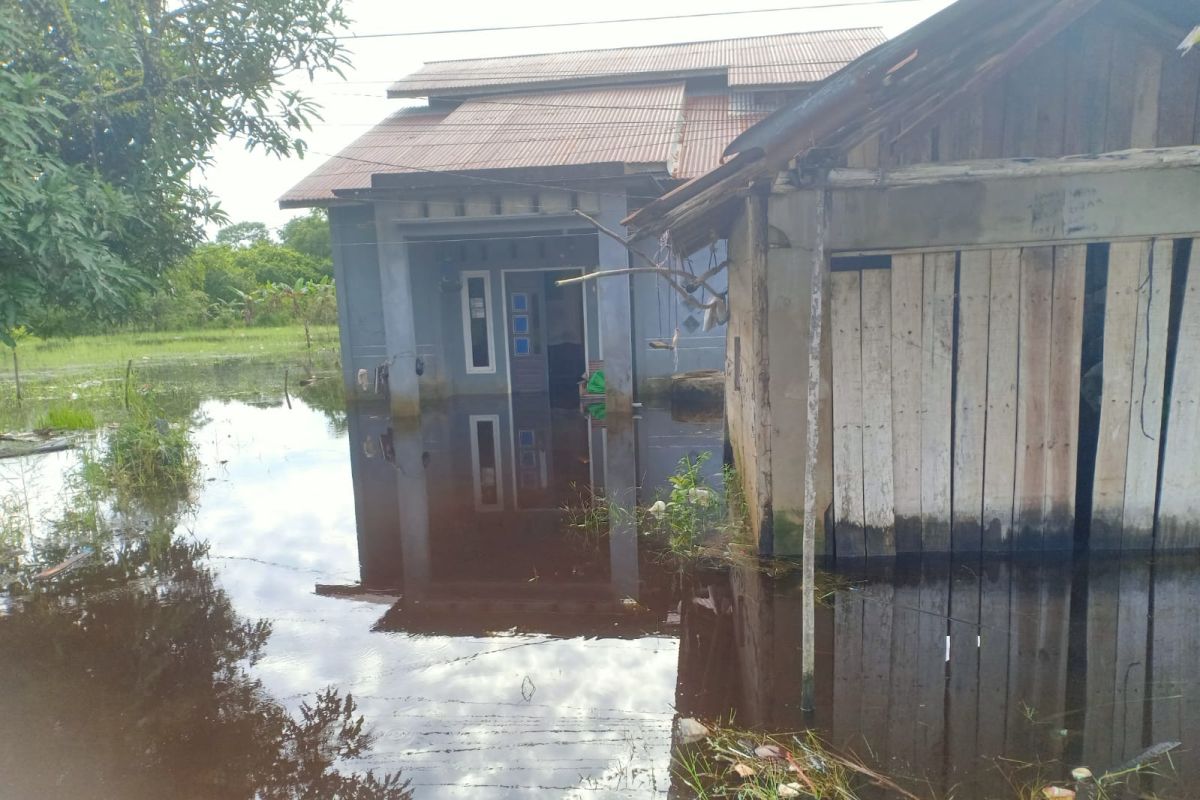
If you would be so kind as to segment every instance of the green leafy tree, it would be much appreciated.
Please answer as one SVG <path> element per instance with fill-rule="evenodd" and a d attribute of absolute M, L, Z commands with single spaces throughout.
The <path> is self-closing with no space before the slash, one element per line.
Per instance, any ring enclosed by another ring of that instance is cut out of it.
<path fill-rule="evenodd" d="M 331 234 L 327 212 L 323 209 L 313 209 L 306 215 L 295 217 L 284 225 L 280 231 L 280 239 L 283 245 L 316 259 L 321 266 L 324 273 L 332 277 L 332 251 Z"/>
<path fill-rule="evenodd" d="M 240 137 L 249 146 L 280 157 L 305 152 L 300 134 L 317 115 L 314 103 L 299 92 L 283 89 L 283 80 L 293 73 L 341 69 L 346 53 L 334 34 L 347 23 L 340 0 L 190 0 L 169 4 L 131 0 L 0 0 L 0 342 L 12 344 L 8 331 L 29 320 L 39 307 L 55 303 L 95 315 L 114 316 L 166 266 L 184 256 L 202 237 L 203 225 L 225 219 L 209 192 L 191 181 L 196 168 L 210 163 L 214 145 L 225 137 Z"/>
<path fill-rule="evenodd" d="M 269 243 L 259 243 L 251 247 L 239 250 L 234 255 L 234 262 L 242 272 L 253 277 L 254 282 L 259 285 L 278 283 L 293 285 L 299 281 L 308 282 L 320 280 L 323 276 L 320 263 L 317 259 L 287 247 Z"/>
<path fill-rule="evenodd" d="M 251 221 L 235 223 L 221 228 L 216 235 L 215 239 L 216 243 L 228 245 L 234 247 L 249 247 L 265 243 L 269 243 L 271 239 L 269 231 L 265 224 Z"/>

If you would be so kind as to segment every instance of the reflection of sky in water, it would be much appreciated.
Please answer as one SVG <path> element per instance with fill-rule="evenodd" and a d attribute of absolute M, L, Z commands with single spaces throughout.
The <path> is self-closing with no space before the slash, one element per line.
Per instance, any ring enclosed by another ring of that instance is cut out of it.
<path fill-rule="evenodd" d="M 210 541 L 221 584 L 243 617 L 272 619 L 273 633 L 255 671 L 271 694 L 292 704 L 329 684 L 354 695 L 378 738 L 374 751 L 354 768 L 403 771 L 421 797 L 587 796 L 616 797 L 666 793 L 678 645 L 673 638 L 611 639 L 553 639 L 545 636 L 443 637 L 369 631 L 388 606 L 379 602 L 315 596 L 314 583 L 352 583 L 358 580 L 358 554 L 348 449 L 344 436 L 331 435 L 327 417 L 296 402 L 294 409 L 262 409 L 238 403 L 208 402 L 202 409 L 210 421 L 196 433 L 207 475 L 195 520 L 185 521 L 199 539 Z"/>

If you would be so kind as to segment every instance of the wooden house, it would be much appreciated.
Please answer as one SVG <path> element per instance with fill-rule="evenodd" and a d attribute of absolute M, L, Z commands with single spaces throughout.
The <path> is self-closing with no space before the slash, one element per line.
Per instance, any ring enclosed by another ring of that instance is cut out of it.
<path fill-rule="evenodd" d="M 681 253 L 728 235 L 731 264 L 726 399 L 731 444 L 763 552 L 800 553 L 806 521 L 816 554 L 852 557 L 949 552 L 1188 549 L 1200 546 L 1200 285 L 1200 118 L 1200 50 L 1180 55 L 1178 44 L 1200 20 L 1200 8 L 1187 0 L 961 0 L 841 70 L 812 95 L 784 107 L 734 140 L 721 166 L 640 210 L 626 221 L 642 236 L 667 234 Z"/>

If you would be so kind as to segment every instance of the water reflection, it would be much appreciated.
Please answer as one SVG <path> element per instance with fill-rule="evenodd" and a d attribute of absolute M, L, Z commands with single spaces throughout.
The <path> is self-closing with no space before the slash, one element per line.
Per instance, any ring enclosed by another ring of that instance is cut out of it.
<path fill-rule="evenodd" d="M 836 748 L 854 753 L 892 776 L 906 776 L 922 795 L 1013 798 L 1018 785 L 1039 776 L 1063 780 L 1072 766 L 1087 765 L 1098 775 L 1125 763 L 1156 743 L 1181 742 L 1159 777 L 1141 777 L 1141 788 L 1163 797 L 1186 797 L 1200 774 L 1200 689 L 1197 685 L 1200 631 L 1192 609 L 1200 564 L 1194 557 L 1128 561 L 950 563 L 946 560 L 840 572 L 816 618 L 817 701 L 811 717 L 802 711 L 800 692 L 800 591 L 796 580 L 773 581 L 747 569 L 699 583 L 691 608 L 685 607 L 680 672 L 681 712 L 713 716 L 723 707 L 735 712 L 739 724 L 778 732 L 816 726 Z M 713 662 L 728 665 L 714 675 Z"/>
<path fill-rule="evenodd" d="M 1180 798 L 1199 776 L 1200 704 L 1196 686 L 1200 631 L 1192 611 L 1200 569 L 1195 559 L 1061 563 L 905 564 L 833 575 L 817 615 L 817 707 L 810 717 L 800 707 L 800 593 L 796 578 L 771 579 L 752 569 L 690 574 L 651 554 L 631 514 L 602 537 L 567 527 L 559 507 L 586 492 L 601 493 L 620 507 L 649 503 L 682 457 L 720 449 L 722 423 L 679 423 L 666 410 L 644 409 L 633 424 L 600 421 L 532 398 L 460 398 L 406 427 L 375 407 L 342 413 L 305 403 L 201 401 L 196 437 L 206 469 L 193 514 L 161 522 L 161 537 L 110 556 L 29 598 L 0 597 L 0 797 L 328 796 L 326 787 L 304 789 L 313 764 L 297 755 L 339 751 L 307 743 L 342 733 L 348 695 L 376 738 L 369 749 L 328 765 L 330 770 L 402 774 L 419 797 L 687 797 L 670 773 L 673 722 L 682 714 L 787 732 L 815 724 L 832 742 L 913 783 L 922 797 L 1015 797 L 998 764 L 1035 763 L 1054 778 L 1080 763 L 1100 773 L 1162 740 L 1182 741 L 1172 757 L 1185 782 L 1155 778 L 1141 789 Z M 69 466 L 69 456 L 55 453 L 38 463 Z M 307 729 L 302 702 L 318 711 Z M 318 709 L 315 692 L 336 690 Z M 38 508 L 54 506 L 54 488 Z"/>

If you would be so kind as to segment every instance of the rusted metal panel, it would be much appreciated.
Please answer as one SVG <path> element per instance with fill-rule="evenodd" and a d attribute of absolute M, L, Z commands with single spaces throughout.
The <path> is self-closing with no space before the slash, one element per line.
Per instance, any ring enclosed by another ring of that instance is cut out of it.
<path fill-rule="evenodd" d="M 468 94 L 481 90 L 534 84 L 538 85 L 618 78 L 637 80 L 653 75 L 672 75 L 710 72 L 727 75 L 730 87 L 767 86 L 821 81 L 887 39 L 880 28 L 868 27 L 837 30 L 801 32 L 747 38 L 450 61 L 426 63 L 420 70 L 394 83 L 387 92 L 393 97 L 447 96 Z"/>

